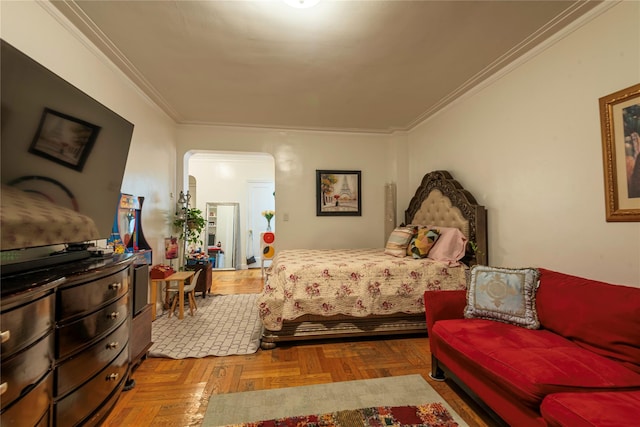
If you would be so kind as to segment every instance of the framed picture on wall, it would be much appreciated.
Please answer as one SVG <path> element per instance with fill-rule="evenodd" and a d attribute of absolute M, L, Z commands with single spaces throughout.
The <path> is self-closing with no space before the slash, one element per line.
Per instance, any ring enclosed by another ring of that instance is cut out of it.
<path fill-rule="evenodd" d="M 361 216 L 361 171 L 329 170 L 316 170 L 316 182 L 317 216 Z"/>
<path fill-rule="evenodd" d="M 100 127 L 87 122 L 45 107 L 35 136 L 29 149 L 30 152 L 81 172 L 96 140 Z"/>
<path fill-rule="evenodd" d="M 630 87 L 600 98 L 600 110 L 605 190 L 606 218 L 608 222 L 617 222 L 622 221 L 633 222 L 640 221 L 640 83 Z"/>

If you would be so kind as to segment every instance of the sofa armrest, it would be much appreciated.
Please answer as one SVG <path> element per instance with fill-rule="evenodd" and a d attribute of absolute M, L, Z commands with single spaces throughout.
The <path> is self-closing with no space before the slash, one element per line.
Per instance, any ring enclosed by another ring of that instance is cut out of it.
<path fill-rule="evenodd" d="M 460 319 L 464 318 L 464 311 L 466 304 L 466 290 L 455 290 L 453 291 L 426 291 L 424 294 L 425 312 L 428 334 L 431 335 L 432 328 L 435 322 L 439 320 L 454 319 Z"/>

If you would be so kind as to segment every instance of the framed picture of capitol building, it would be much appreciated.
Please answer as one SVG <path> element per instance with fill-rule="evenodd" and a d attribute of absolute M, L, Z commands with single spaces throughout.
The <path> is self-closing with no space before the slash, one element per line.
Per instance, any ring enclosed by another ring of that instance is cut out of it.
<path fill-rule="evenodd" d="M 316 170 L 316 188 L 317 216 L 361 216 L 361 171 L 331 170 Z"/>

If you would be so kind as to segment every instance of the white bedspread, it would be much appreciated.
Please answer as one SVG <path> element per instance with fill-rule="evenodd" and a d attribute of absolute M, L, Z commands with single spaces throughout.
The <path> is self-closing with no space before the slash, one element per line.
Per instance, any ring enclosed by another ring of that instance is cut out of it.
<path fill-rule="evenodd" d="M 384 249 L 349 249 L 345 250 L 280 250 L 267 272 L 265 287 L 258 300 L 260 315 L 266 330 L 278 331 L 282 329 L 283 320 L 292 320 L 306 314 L 329 316 L 341 314 L 359 317 L 370 315 L 387 315 L 397 313 L 424 313 L 423 293 L 428 290 L 460 290 L 466 288 L 466 265 L 450 267 L 446 264 L 428 259 L 399 258 L 384 254 Z"/>

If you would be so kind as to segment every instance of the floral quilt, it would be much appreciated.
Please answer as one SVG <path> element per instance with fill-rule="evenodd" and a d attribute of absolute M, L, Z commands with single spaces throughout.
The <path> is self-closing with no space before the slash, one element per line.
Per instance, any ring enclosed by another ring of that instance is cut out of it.
<path fill-rule="evenodd" d="M 428 290 L 466 290 L 466 265 L 450 266 L 444 263 L 428 259 L 400 258 L 385 254 L 383 249 L 344 249 L 328 250 L 310 249 L 306 250 L 283 250 L 278 252 L 267 272 L 265 287 L 258 300 L 260 315 L 266 330 L 277 331 L 282 329 L 283 320 L 292 320 L 307 314 L 326 316 L 343 315 L 358 317 L 404 313 L 414 314 L 424 312 L 423 293 Z"/>

